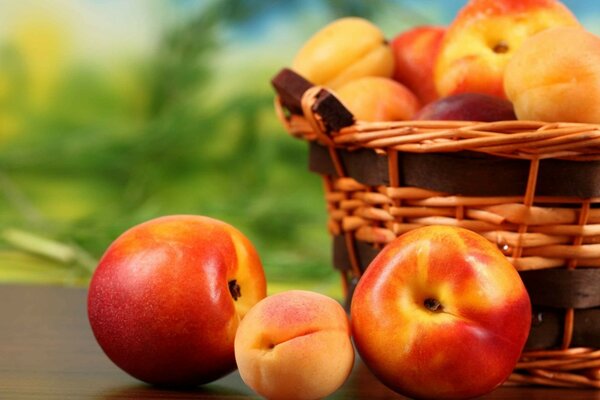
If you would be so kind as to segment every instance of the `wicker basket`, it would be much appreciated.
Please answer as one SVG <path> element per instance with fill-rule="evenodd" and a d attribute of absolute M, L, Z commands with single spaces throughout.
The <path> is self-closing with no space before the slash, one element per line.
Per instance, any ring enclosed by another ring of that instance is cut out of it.
<path fill-rule="evenodd" d="M 489 123 L 434 121 L 382 122 L 357 122 L 333 95 L 323 88 L 312 86 L 288 70 L 284 70 L 272 80 L 278 94 L 275 105 L 279 117 L 291 135 L 310 142 L 310 169 L 323 176 L 328 214 L 328 228 L 333 237 L 334 264 L 342 275 L 347 300 L 365 268 L 384 245 L 403 233 L 420 226 L 437 224 L 459 226 L 475 231 L 498 245 L 522 276 L 534 306 L 531 334 L 521 360 L 507 383 L 600 389 L 600 221 L 600 125 L 511 121 Z"/>

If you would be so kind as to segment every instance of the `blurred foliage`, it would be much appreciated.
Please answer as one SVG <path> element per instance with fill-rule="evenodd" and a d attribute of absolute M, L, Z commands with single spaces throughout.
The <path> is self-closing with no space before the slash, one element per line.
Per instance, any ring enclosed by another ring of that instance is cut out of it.
<path fill-rule="evenodd" d="M 125 56 L 119 63 L 101 58 L 93 62 L 68 62 L 68 50 L 81 32 L 68 31 L 59 20 L 45 19 L 45 12 L 30 14 L 6 40 L 0 40 L 0 282 L 49 283 L 85 285 L 104 250 L 121 233 L 135 224 L 163 215 L 188 213 L 212 216 L 235 225 L 251 239 L 261 255 L 272 288 L 307 287 L 340 294 L 339 278 L 331 266 L 330 241 L 325 227 L 326 215 L 320 178 L 306 170 L 306 144 L 288 137 L 273 111 L 273 92 L 268 82 L 308 36 L 326 22 L 345 15 L 356 15 L 373 19 L 390 35 L 412 25 L 446 22 L 462 1 L 375 0 L 370 2 L 354 0 L 303 1 L 251 0 L 218 0 L 199 2 L 149 2 L 156 7 L 183 7 L 183 12 L 159 25 L 156 42 L 147 53 Z M 254 42 L 243 37 L 271 17 L 286 31 Z M 281 51 L 288 29 L 304 30 Z M 63 1 L 41 10 L 56 16 L 59 4 L 88 4 Z M 5 7 L 38 2 L 1 3 Z"/>
<path fill-rule="evenodd" d="M 239 1 L 211 2 L 190 17 L 168 29 L 151 55 L 131 63 L 124 69 L 101 73 L 88 66 L 73 67 L 57 85 L 43 110 L 34 107 L 25 90 L 13 90 L 9 99 L 0 98 L 3 114 L 16 118 L 14 133 L 5 122 L 0 133 L 0 281 L 86 284 L 101 253 L 119 234 L 135 224 L 162 215 L 184 213 L 208 215 L 231 223 L 245 233 L 259 249 L 270 282 L 294 282 L 295 286 L 314 281 L 337 287 L 339 282 L 330 265 L 330 248 L 320 178 L 306 171 L 306 145 L 285 135 L 273 112 L 273 94 L 267 80 L 276 70 L 263 71 L 261 85 L 237 86 L 234 91 L 222 94 L 215 82 L 227 81 L 215 68 L 213 61 L 223 47 L 221 31 L 226 28 L 247 22 L 269 7 L 300 7 L 301 2 Z M 2 57 L 0 72 L 15 87 L 26 88 L 34 83 L 27 71 L 25 53 L 10 43 L 0 49 Z M 360 2 L 330 1 L 331 14 L 366 13 L 371 8 Z"/>

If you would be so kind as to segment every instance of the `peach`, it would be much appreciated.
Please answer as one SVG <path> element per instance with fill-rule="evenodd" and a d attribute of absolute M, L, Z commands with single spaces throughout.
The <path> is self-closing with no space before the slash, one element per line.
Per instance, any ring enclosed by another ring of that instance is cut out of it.
<path fill-rule="evenodd" d="M 350 338 L 350 327 L 345 311 L 338 302 L 324 295 L 307 291 L 293 290 L 273 295 L 262 300 L 250 310 L 240 325 L 235 340 L 235 356 L 240 374 L 244 382 L 260 395 L 270 399 L 316 399 L 324 397 L 334 392 L 345 382 L 353 367 L 354 351 Z"/>
<path fill-rule="evenodd" d="M 421 104 L 425 105 L 439 97 L 435 85 L 433 75 L 433 71 L 439 50 L 440 45 L 446 30 L 446 27 L 434 26 L 420 26 L 400 33 L 392 40 L 391 45 L 395 58 L 395 68 L 393 78 L 407 87 L 416 95 Z"/>
<path fill-rule="evenodd" d="M 391 77 L 394 66 L 393 54 L 381 30 L 366 19 L 355 17 L 346 17 L 334 21 L 313 35 L 298 52 L 292 64 L 292 69 L 316 85 L 322 85 L 332 89 L 335 89 L 347 82 L 365 76 L 376 76 Z"/>
<path fill-rule="evenodd" d="M 354 116 L 357 120 L 372 121 L 384 121 L 407 120 L 412 118 L 419 108 L 419 101 L 413 93 L 403 85 L 389 78 L 375 77 L 364 77 L 349 82 L 339 88 L 335 93 L 338 98 Z"/>
<path fill-rule="evenodd" d="M 162 385 L 192 386 L 209 382 L 235 370 L 234 339 L 239 321 L 253 305 L 266 296 L 266 281 L 260 260 L 250 241 L 238 230 L 226 223 L 206 217 L 187 215 L 177 215 L 153 219 L 131 228 L 116 239 L 106 251 L 93 275 L 88 291 L 88 315 L 92 330 L 101 348 L 114 363 L 129 374 L 145 382 Z"/>
<path fill-rule="evenodd" d="M 507 66 L 504 83 L 507 96 L 514 104 L 517 118 L 527 120 L 558 121 L 592 123 L 600 123 L 600 37 L 578 27 L 558 27 L 541 32 L 525 41 L 522 46 L 515 54 Z"/>
<path fill-rule="evenodd" d="M 439 399 L 473 398 L 489 392 L 506 380 L 516 365 L 529 333 L 531 318 L 530 299 L 517 271 L 495 245 L 476 233 L 460 228 L 445 226 L 429 226 L 409 231 L 388 244 L 371 263 L 357 285 L 351 303 L 352 332 L 356 347 L 363 361 L 382 382 L 392 389 L 409 397 Z"/>
<path fill-rule="evenodd" d="M 434 71 L 434 78 L 438 94 L 442 97 L 453 94 L 467 92 L 479 92 L 504 97 L 503 78 L 506 65 L 514 53 L 521 45 L 525 39 L 547 28 L 558 26 L 580 25 L 571 12 L 561 2 L 554 0 L 470 0 L 458 14 L 448 29 L 440 47 Z M 544 56 L 546 58 L 555 53 L 556 50 Z"/>

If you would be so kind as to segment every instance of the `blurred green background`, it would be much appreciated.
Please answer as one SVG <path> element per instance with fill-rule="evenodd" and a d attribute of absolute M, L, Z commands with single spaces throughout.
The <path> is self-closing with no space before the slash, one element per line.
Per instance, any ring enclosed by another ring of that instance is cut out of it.
<path fill-rule="evenodd" d="M 390 37 L 411 26 L 448 23 L 465 1 L 341 1 L 279 1 L 257 0 L 189 1 L 95 0 L 18 1 L 0 0 L 0 282 L 86 285 L 102 252 L 117 236 L 131 226 L 162 215 L 187 213 L 211 216 L 233 224 L 249 237 L 261 255 L 272 291 L 290 287 L 309 288 L 337 296 L 342 292 L 338 276 L 331 267 L 330 242 L 325 226 L 326 216 L 320 177 L 307 172 L 305 144 L 288 136 L 275 116 L 270 78 L 290 61 L 305 40 L 326 23 L 341 16 L 358 15 L 371 19 Z M 591 31 L 600 25 L 593 1 L 564 1 Z"/>

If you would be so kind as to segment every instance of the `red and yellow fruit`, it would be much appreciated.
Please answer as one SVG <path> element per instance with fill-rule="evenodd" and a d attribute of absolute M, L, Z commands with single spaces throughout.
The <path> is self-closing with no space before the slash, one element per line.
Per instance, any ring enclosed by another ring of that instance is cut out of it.
<path fill-rule="evenodd" d="M 393 78 L 404 85 L 412 91 L 423 105 L 435 100 L 439 97 L 435 85 L 433 72 L 440 45 L 446 31 L 446 27 L 434 26 L 419 26 L 400 33 L 390 42 L 395 59 L 395 66 Z"/>
<path fill-rule="evenodd" d="M 428 226 L 408 232 L 386 246 L 373 261 L 357 285 L 351 304 L 352 331 L 357 350 L 369 368 L 386 385 L 404 395 L 419 398 L 466 398 L 477 397 L 493 390 L 509 376 L 518 360 L 529 333 L 531 318 L 531 307 L 528 294 L 517 272 L 495 245 L 476 233 L 459 228 L 438 226 Z"/>
<path fill-rule="evenodd" d="M 571 12 L 561 3 L 555 0 L 470 0 L 468 4 L 460 11 L 448 29 L 441 45 L 435 67 L 434 76 L 437 92 L 442 97 L 453 94 L 467 92 L 478 92 L 504 97 L 503 79 L 505 67 L 512 56 L 520 47 L 525 39 L 547 28 L 558 26 L 573 26 L 580 25 Z M 543 56 L 547 58 L 554 56 L 556 50 Z"/>
<path fill-rule="evenodd" d="M 266 295 L 266 284 L 261 262 L 249 240 L 240 232 L 228 224 L 207 217 L 181 215 L 154 219 L 129 229 L 113 242 L 102 257 L 90 283 L 88 298 L 88 316 L 94 335 L 107 356 L 118 366 L 133 376 L 145 382 L 162 385 L 196 385 L 211 381 L 235 370 L 234 339 L 239 322 L 250 308 Z"/>

